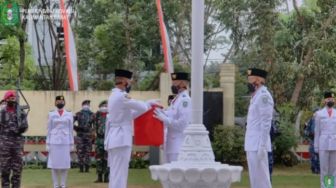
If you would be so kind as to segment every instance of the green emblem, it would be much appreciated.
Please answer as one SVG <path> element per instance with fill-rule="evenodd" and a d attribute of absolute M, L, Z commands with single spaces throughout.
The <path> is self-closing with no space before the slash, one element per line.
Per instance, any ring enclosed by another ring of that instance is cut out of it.
<path fill-rule="evenodd" d="M 20 10 L 19 6 L 16 2 L 9 0 L 6 1 L 0 5 L 0 22 L 2 25 L 9 26 L 14 26 L 19 24 L 20 22 Z"/>
<path fill-rule="evenodd" d="M 183 102 L 183 107 L 187 107 L 188 106 L 188 102 L 186 101 Z"/>
<path fill-rule="evenodd" d="M 325 188 L 334 188 L 335 186 L 335 181 L 334 176 L 324 176 L 324 184 Z"/>

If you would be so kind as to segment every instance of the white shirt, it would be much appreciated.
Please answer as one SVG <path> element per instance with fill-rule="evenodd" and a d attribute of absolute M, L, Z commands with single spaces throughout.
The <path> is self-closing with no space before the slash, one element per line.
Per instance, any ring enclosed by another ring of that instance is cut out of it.
<path fill-rule="evenodd" d="M 326 150 L 331 151 L 336 150 L 336 111 L 333 107 L 331 110 L 332 110 L 331 116 L 329 118 L 328 109 L 326 107 L 322 109 L 318 111 L 317 111 L 315 119 L 315 129 L 314 148 L 317 153 L 320 150 Z"/>
<path fill-rule="evenodd" d="M 166 125 L 167 127 L 167 132 L 165 144 L 165 152 L 168 153 L 178 153 L 182 145 L 184 138 L 183 132 L 187 126 L 191 123 L 191 99 L 189 95 L 188 90 L 185 90 L 177 95 L 165 112 L 167 115 L 172 120 L 170 125 Z"/>
<path fill-rule="evenodd" d="M 145 102 L 132 99 L 129 98 L 127 93 L 118 88 L 114 88 L 108 100 L 108 113 L 105 130 L 105 141 L 104 139 L 105 150 L 107 150 L 119 147 L 128 146 L 132 146 L 133 122 L 134 119 L 145 112 L 149 109 L 149 105 Z"/>
<path fill-rule="evenodd" d="M 261 147 L 266 147 L 267 151 L 271 151 L 270 130 L 272 121 L 274 104 L 273 99 L 271 95 L 265 86 L 261 86 L 255 93 L 252 97 L 250 101 L 247 118 L 247 124 L 245 138 L 245 146 L 244 144 L 245 151 L 257 151 Z"/>
<path fill-rule="evenodd" d="M 74 144 L 73 127 L 73 115 L 71 112 L 64 110 L 63 111 L 62 115 L 60 115 L 57 109 L 56 110 L 49 112 L 48 119 L 47 136 L 46 143 L 49 144 Z"/>

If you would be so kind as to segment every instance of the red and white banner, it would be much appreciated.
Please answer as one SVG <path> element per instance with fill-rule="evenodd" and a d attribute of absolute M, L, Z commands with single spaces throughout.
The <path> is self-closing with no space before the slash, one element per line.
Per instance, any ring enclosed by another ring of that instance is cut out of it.
<path fill-rule="evenodd" d="M 162 44 L 164 55 L 164 66 L 165 72 L 169 73 L 173 73 L 174 71 L 173 62 L 170 45 L 170 42 L 166 26 L 164 22 L 163 13 L 161 5 L 161 0 L 156 0 L 157 9 L 159 20 L 160 29 Z"/>
<path fill-rule="evenodd" d="M 77 54 L 76 49 L 74 36 L 71 27 L 67 13 L 67 11 L 65 7 L 64 0 L 60 0 L 61 15 L 63 28 L 64 30 L 64 38 L 65 48 L 66 62 L 68 74 L 69 83 L 71 92 L 72 91 L 78 91 L 79 86 L 78 88 L 79 83 L 77 67 Z"/>

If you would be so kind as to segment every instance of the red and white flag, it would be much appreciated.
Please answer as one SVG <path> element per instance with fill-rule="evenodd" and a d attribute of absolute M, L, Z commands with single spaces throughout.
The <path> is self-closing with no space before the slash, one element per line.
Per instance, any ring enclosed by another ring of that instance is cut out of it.
<path fill-rule="evenodd" d="M 68 76 L 70 88 L 71 91 L 78 91 L 79 87 L 79 83 L 77 67 L 77 55 L 74 36 L 71 27 L 68 16 L 67 11 L 65 7 L 64 0 L 60 0 L 61 17 L 64 33 L 65 53 L 66 57 L 66 61 Z"/>
<path fill-rule="evenodd" d="M 164 22 L 163 13 L 161 5 L 161 0 L 156 0 L 157 9 L 159 20 L 160 29 L 162 44 L 164 55 L 164 66 L 165 72 L 169 73 L 173 73 L 174 71 L 173 62 L 170 45 L 170 42 L 166 26 Z"/>

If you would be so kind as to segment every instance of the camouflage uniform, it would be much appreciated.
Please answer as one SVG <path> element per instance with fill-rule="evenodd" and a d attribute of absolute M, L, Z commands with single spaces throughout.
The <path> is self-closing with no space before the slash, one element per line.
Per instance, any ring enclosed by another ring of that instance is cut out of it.
<path fill-rule="evenodd" d="M 304 131 L 305 138 L 306 136 L 309 141 L 309 149 L 311 164 L 311 169 L 312 173 L 317 174 L 321 173 L 320 172 L 319 154 L 314 151 L 314 136 L 315 122 L 314 117 L 312 117 L 305 126 Z"/>
<path fill-rule="evenodd" d="M 20 188 L 21 179 L 21 175 L 23 164 L 22 157 L 23 153 L 24 137 L 21 135 L 27 130 L 28 126 L 26 117 L 26 113 L 22 111 L 21 114 L 21 125 L 19 125 L 17 118 L 17 113 L 15 110 L 12 112 L 6 110 L 5 108 L 0 111 L 0 160 L 1 168 L 2 188 L 9 188 L 11 182 L 13 188 Z"/>
<path fill-rule="evenodd" d="M 94 119 L 94 114 L 92 111 L 88 110 L 82 110 L 78 112 L 77 112 L 74 118 L 74 121 L 78 121 L 78 126 L 74 126 L 74 128 L 77 133 L 76 141 L 77 143 L 76 148 L 79 162 L 80 171 L 83 172 L 83 168 L 85 167 L 85 172 L 89 172 L 90 162 L 90 153 L 92 150 L 92 135 Z"/>
<path fill-rule="evenodd" d="M 280 135 L 279 129 L 278 125 L 280 124 L 280 115 L 278 111 L 274 107 L 272 120 L 271 124 L 270 135 L 271 140 L 272 150 L 271 152 L 268 152 L 268 157 L 269 171 L 271 180 L 272 182 L 272 176 L 274 161 L 273 153 L 274 143 L 275 138 Z"/>
<path fill-rule="evenodd" d="M 98 177 L 97 183 L 102 181 L 102 177 L 104 174 L 104 182 L 108 182 L 109 172 L 109 170 L 107 162 L 107 153 L 104 149 L 104 142 L 105 124 L 106 120 L 107 112 L 103 112 L 98 111 L 95 116 L 96 120 L 95 123 L 96 139 L 95 143 L 96 145 L 95 150 L 96 154 L 95 159 L 96 157 L 96 165 Z"/>

